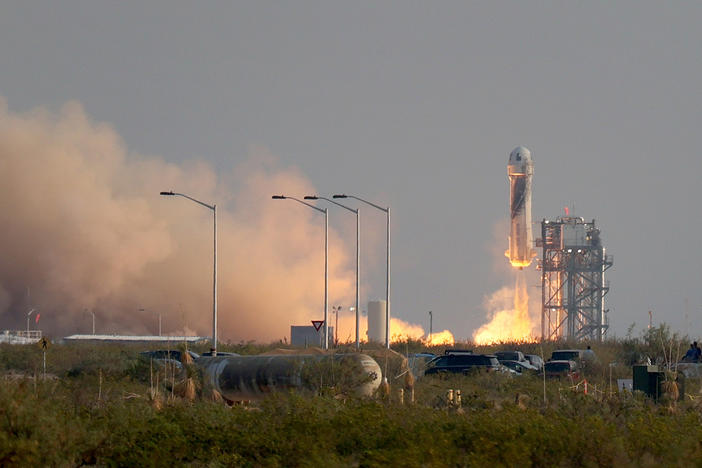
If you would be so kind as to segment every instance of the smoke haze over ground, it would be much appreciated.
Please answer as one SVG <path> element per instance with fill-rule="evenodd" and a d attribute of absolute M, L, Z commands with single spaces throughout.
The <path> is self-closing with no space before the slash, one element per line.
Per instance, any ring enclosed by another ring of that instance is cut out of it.
<path fill-rule="evenodd" d="M 218 206 L 218 268 L 219 332 L 221 340 L 276 340 L 289 336 L 289 325 L 308 325 L 312 319 L 323 319 L 323 219 L 321 214 L 290 200 L 272 201 L 270 195 L 283 193 L 300 198 L 316 190 L 296 168 L 280 168 L 276 159 L 264 148 L 251 148 L 246 162 L 233 168 L 230 173 L 216 174 L 208 164 L 196 160 L 178 166 L 157 157 L 132 154 L 111 126 L 92 121 L 78 103 L 67 103 L 57 115 L 41 109 L 22 114 L 11 113 L 0 100 L 0 261 L 0 319 L 5 328 L 25 328 L 26 312 L 36 307 L 41 314 L 39 328 L 52 335 L 91 332 L 91 310 L 96 314 L 96 334 L 156 334 L 161 313 L 164 334 L 211 334 L 212 301 L 212 212 L 182 197 L 159 197 L 161 190 L 173 190 Z M 330 227 L 329 246 L 329 294 L 330 326 L 334 326 L 331 304 L 352 304 L 355 291 L 354 263 L 349 242 Z M 420 338 L 426 333 L 422 327 L 393 317 L 390 336 Z M 355 340 L 355 316 L 341 312 L 339 319 L 339 341 Z M 367 320 L 361 317 L 360 340 L 366 341 Z M 382 251 L 372 243 L 368 250 Z"/>
<path fill-rule="evenodd" d="M 40 109 L 22 115 L 9 112 L 4 102 L 0 104 L 0 253 L 0 318 L 6 327 L 24 327 L 25 313 L 34 306 L 41 312 L 40 328 L 51 333 L 90 332 L 91 317 L 86 309 L 95 310 L 97 333 L 156 333 L 157 313 L 162 313 L 164 333 L 187 331 L 209 336 L 211 324 L 212 250 L 212 212 L 183 198 L 159 197 L 158 191 L 172 189 L 210 203 L 218 203 L 219 265 L 219 328 L 222 339 L 278 339 L 289 334 L 289 324 L 308 324 L 311 319 L 321 318 L 323 285 L 323 221 L 319 214 L 293 202 L 270 200 L 272 193 L 306 194 L 315 190 L 297 170 L 277 167 L 275 159 L 263 149 L 252 149 L 247 162 L 224 175 L 216 175 L 207 164 L 195 161 L 178 166 L 155 157 L 130 154 L 119 136 L 107 125 L 91 121 L 78 103 L 68 103 L 57 116 Z M 345 293 L 352 291 L 353 275 L 346 252 L 332 229 L 330 233 L 330 299 L 351 303 Z"/>

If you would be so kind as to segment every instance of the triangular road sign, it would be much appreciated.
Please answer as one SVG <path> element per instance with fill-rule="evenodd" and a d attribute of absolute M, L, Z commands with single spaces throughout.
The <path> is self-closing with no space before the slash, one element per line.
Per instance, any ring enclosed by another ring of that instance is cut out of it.
<path fill-rule="evenodd" d="M 319 331 L 324 322 L 323 320 L 312 320 L 311 322 L 313 325 L 316 331 Z"/>

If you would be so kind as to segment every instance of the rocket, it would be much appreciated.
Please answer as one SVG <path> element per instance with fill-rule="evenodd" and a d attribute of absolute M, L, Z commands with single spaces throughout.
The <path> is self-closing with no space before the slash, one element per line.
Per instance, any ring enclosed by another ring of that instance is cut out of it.
<path fill-rule="evenodd" d="M 533 238 L 531 216 L 531 201 L 533 162 L 530 150 L 520 145 L 510 153 L 508 164 L 508 174 L 510 189 L 510 225 L 509 248 L 505 253 L 512 266 L 521 269 L 529 266 L 536 255 L 536 251 L 532 248 L 533 244 Z"/>

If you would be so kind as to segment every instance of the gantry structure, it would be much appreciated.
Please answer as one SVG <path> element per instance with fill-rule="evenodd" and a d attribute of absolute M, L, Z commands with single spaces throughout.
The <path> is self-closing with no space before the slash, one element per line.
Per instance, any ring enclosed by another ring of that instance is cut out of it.
<path fill-rule="evenodd" d="M 583 340 L 601 341 L 605 338 L 608 327 L 608 310 L 605 306 L 605 297 L 609 291 L 609 284 L 605 280 L 605 272 L 614 265 L 612 255 L 607 255 L 594 220 L 587 222 L 581 217 L 560 217 L 555 220 L 541 220 L 541 238 L 537 240 L 537 246 L 542 248 L 542 257 L 537 267 L 541 270 L 542 302 L 541 332 L 542 340 L 566 339 L 578 341 Z"/>

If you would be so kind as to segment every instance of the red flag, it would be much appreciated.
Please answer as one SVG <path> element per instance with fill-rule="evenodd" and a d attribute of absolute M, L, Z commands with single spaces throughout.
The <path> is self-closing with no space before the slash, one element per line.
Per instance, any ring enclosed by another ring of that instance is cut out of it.
<path fill-rule="evenodd" d="M 35 323 L 38 323 L 40 318 L 40 313 L 37 313 L 35 320 Z"/>
<path fill-rule="evenodd" d="M 569 209 L 566 205 L 564 208 L 566 216 L 569 216 Z"/>

